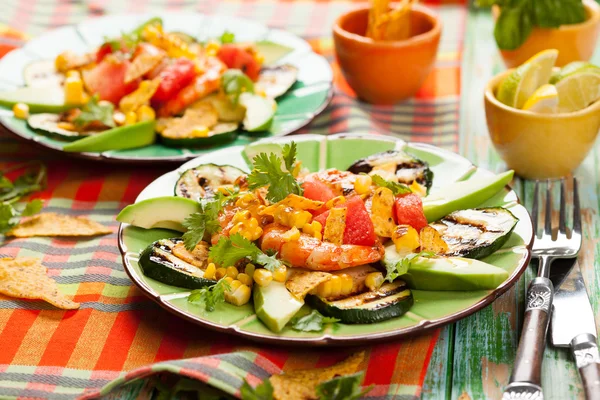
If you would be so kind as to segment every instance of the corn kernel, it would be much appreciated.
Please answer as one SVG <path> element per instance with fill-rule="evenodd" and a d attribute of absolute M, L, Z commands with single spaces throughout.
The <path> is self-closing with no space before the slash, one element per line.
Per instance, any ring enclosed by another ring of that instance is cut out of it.
<path fill-rule="evenodd" d="M 322 231 L 323 227 L 321 223 L 317 221 L 313 221 L 312 223 L 308 224 L 307 224 L 302 228 L 303 232 L 316 238 L 319 240 L 322 240 Z"/>
<path fill-rule="evenodd" d="M 394 244 L 396 249 L 400 254 L 404 254 L 412 252 L 420 246 L 419 233 L 412 226 L 408 225 L 398 225 L 394 230 L 392 234 L 392 240 Z"/>
<path fill-rule="evenodd" d="M 383 273 L 379 272 L 373 272 L 368 274 L 365 280 L 365 285 L 372 291 L 377 291 L 382 285 L 384 281 Z"/>
<path fill-rule="evenodd" d="M 327 281 L 320 284 L 317 289 L 317 293 L 319 297 L 326 298 L 331 296 L 332 292 L 332 285 L 330 281 Z"/>
<path fill-rule="evenodd" d="M 242 284 L 239 280 L 235 279 L 233 279 L 231 283 L 230 281 L 230 288 L 228 292 L 231 294 L 232 293 L 236 291 Z"/>
<path fill-rule="evenodd" d="M 229 285 L 231 285 L 234 280 L 234 279 L 228 276 L 226 276 L 221 279 L 226 280 L 224 281 L 228 282 Z"/>
<path fill-rule="evenodd" d="M 204 278 L 207 279 L 211 279 L 211 280 L 215 279 L 216 269 L 216 267 L 214 263 L 209 263 L 207 266 L 207 267 L 204 272 Z"/>
<path fill-rule="evenodd" d="M 209 135 L 210 130 L 205 126 L 203 126 L 199 125 L 192 129 L 191 133 L 191 137 L 208 137 Z"/>
<path fill-rule="evenodd" d="M 155 120 L 156 116 L 156 114 L 153 108 L 147 105 L 143 105 L 138 108 L 136 112 L 137 116 L 137 120 L 140 122 L 149 121 Z"/>
<path fill-rule="evenodd" d="M 241 306 L 249 302 L 251 295 L 251 291 L 249 286 L 243 284 L 236 289 L 232 294 L 229 295 L 228 303 L 238 306 Z"/>
<path fill-rule="evenodd" d="M 221 268 L 217 268 L 215 274 L 216 279 L 219 280 L 226 276 L 227 273 L 226 268 L 220 267 Z"/>
<path fill-rule="evenodd" d="M 328 283 L 329 282 L 331 286 L 331 292 L 330 296 L 333 297 L 339 297 L 342 293 L 342 279 L 338 276 L 337 275 L 333 275 Z"/>
<path fill-rule="evenodd" d="M 326 204 L 325 204 L 327 209 L 330 209 L 338 205 L 344 204 L 346 200 L 344 196 L 338 196 L 326 202 Z"/>
<path fill-rule="evenodd" d="M 425 197 L 427 193 L 427 188 L 423 185 L 422 185 L 415 180 L 412 183 L 409 187 L 412 191 L 414 193 L 421 197 Z"/>
<path fill-rule="evenodd" d="M 234 266 L 230 266 L 226 268 L 226 275 L 231 277 L 234 279 L 236 279 L 238 275 L 238 271 L 236 267 Z"/>
<path fill-rule="evenodd" d="M 75 125 L 71 122 L 67 122 L 61 121 L 62 122 L 58 122 L 57 125 L 58 128 L 70 131 L 77 131 L 77 129 Z"/>
<path fill-rule="evenodd" d="M 208 56 L 216 56 L 218 52 L 220 49 L 220 45 L 217 43 L 213 41 L 210 42 L 206 44 L 206 52 Z"/>
<path fill-rule="evenodd" d="M 245 273 L 241 273 L 237 275 L 237 279 L 243 284 L 250 286 L 252 285 L 252 280 L 251 276 Z"/>
<path fill-rule="evenodd" d="M 68 70 L 66 73 L 66 78 L 74 78 L 81 79 L 81 76 L 78 70 Z"/>
<path fill-rule="evenodd" d="M 253 276 L 254 280 L 259 286 L 264 287 L 268 286 L 271 282 L 273 280 L 273 276 L 271 272 L 265 269 L 260 268 L 262 269 L 256 269 Z"/>
<path fill-rule="evenodd" d="M 284 242 L 288 242 L 295 241 L 299 240 L 300 236 L 300 232 L 295 226 L 287 231 L 283 234 L 282 233 L 282 238 Z"/>
<path fill-rule="evenodd" d="M 252 216 L 250 212 L 250 211 L 247 210 L 243 210 L 241 211 L 237 211 L 232 220 L 233 223 L 237 223 L 252 219 Z"/>
<path fill-rule="evenodd" d="M 16 118 L 21 119 L 27 119 L 29 116 L 29 107 L 27 104 L 21 103 L 16 103 L 13 107 L 13 113 Z"/>
<path fill-rule="evenodd" d="M 125 124 L 126 120 L 125 114 L 123 112 L 117 111 L 113 114 L 113 119 L 116 125 L 121 126 Z"/>
<path fill-rule="evenodd" d="M 64 82 L 64 87 L 65 103 L 70 104 L 81 104 L 84 91 L 83 88 L 83 81 L 78 77 L 67 77 Z"/>
<path fill-rule="evenodd" d="M 357 193 L 359 195 L 367 193 L 369 191 L 372 184 L 372 180 L 371 176 L 367 175 L 359 175 L 356 179 L 354 183 L 354 188 Z"/>
<path fill-rule="evenodd" d="M 125 125 L 131 125 L 137 123 L 137 115 L 134 111 L 130 111 L 126 113 L 125 114 Z"/>
<path fill-rule="evenodd" d="M 256 268 L 253 263 L 249 263 L 245 265 L 244 273 L 247 275 L 252 279 L 253 279 L 254 273 L 256 269 Z"/>
<path fill-rule="evenodd" d="M 64 72 L 66 71 L 69 64 L 70 58 L 73 57 L 73 53 L 69 51 L 65 51 L 57 56 L 55 59 L 55 66 L 56 70 L 60 72 Z"/>
<path fill-rule="evenodd" d="M 285 282 L 287 279 L 287 269 L 285 265 L 282 265 L 282 266 L 278 268 L 272 273 L 273 277 L 274 280 L 278 282 Z"/>
<path fill-rule="evenodd" d="M 352 277 L 347 274 L 341 274 L 339 276 L 341 280 L 341 294 L 343 295 L 347 295 L 351 293 L 353 288 L 353 281 Z"/>

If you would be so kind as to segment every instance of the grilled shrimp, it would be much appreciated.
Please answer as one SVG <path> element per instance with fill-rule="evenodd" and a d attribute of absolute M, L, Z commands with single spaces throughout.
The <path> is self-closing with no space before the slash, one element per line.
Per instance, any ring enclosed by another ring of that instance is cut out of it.
<path fill-rule="evenodd" d="M 334 271 L 356 266 L 378 262 L 382 258 L 383 248 L 380 244 L 375 247 L 354 245 L 336 245 L 332 243 L 321 241 L 307 234 L 301 234 L 299 240 L 286 242 L 282 236 L 289 228 L 276 224 L 265 227 L 261 242 L 262 251 L 272 250 L 278 252 L 278 257 L 296 267 L 302 267 L 313 270 L 322 271 Z"/>
<path fill-rule="evenodd" d="M 159 117 L 167 117 L 179 114 L 187 107 L 196 101 L 216 91 L 220 88 L 220 83 L 221 77 L 227 68 L 225 64 L 215 57 L 206 57 L 205 62 L 205 68 L 203 73 L 199 75 L 187 86 L 180 90 L 178 94 L 173 98 L 165 103 L 159 110 Z"/>

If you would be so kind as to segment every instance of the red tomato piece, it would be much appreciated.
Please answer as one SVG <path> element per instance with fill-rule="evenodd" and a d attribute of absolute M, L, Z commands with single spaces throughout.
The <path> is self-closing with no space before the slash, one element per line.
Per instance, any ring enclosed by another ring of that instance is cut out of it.
<path fill-rule="evenodd" d="M 193 62 L 186 58 L 177 58 L 175 62 L 163 68 L 158 75 L 160 83 L 155 93 L 152 98 L 153 101 L 160 102 L 164 102 L 176 96 L 178 92 L 192 82 L 192 81 L 196 76 L 195 66 Z"/>
<path fill-rule="evenodd" d="M 246 49 L 238 45 L 232 44 L 226 44 L 221 46 L 218 52 L 217 56 L 226 64 L 228 68 L 239 69 L 248 76 L 251 80 L 256 81 L 258 78 L 260 72 L 261 66 L 252 54 Z"/>
<path fill-rule="evenodd" d="M 96 63 L 99 64 L 104 58 L 104 57 L 113 52 L 111 45 L 107 43 L 105 43 L 97 50 L 96 55 Z"/>
<path fill-rule="evenodd" d="M 345 203 L 337 205 L 336 207 L 347 207 L 346 224 L 343 242 L 345 244 L 368 246 L 373 246 L 377 239 L 374 230 L 373 224 L 363 201 L 359 196 L 355 196 L 347 198 Z M 322 224 L 324 229 L 326 220 L 331 211 L 327 210 L 312 219 Z"/>
<path fill-rule="evenodd" d="M 304 181 L 302 185 L 304 191 L 303 196 L 310 199 L 318 201 L 326 202 L 332 199 L 336 196 L 335 192 L 326 184 L 318 179 L 312 176 L 308 176 Z M 324 205 L 321 209 L 313 211 L 313 215 L 318 215 L 322 213 L 327 210 Z"/>
<path fill-rule="evenodd" d="M 84 71 L 83 78 L 85 85 L 92 94 L 98 94 L 100 100 L 105 100 L 117 105 L 121 98 L 135 90 L 138 86 L 139 80 L 133 81 L 126 84 L 124 80 L 126 72 L 129 62 L 125 60 L 121 61 L 111 57 L 111 59 L 106 59 L 90 70 Z"/>
<path fill-rule="evenodd" d="M 394 216 L 395 214 L 397 224 L 410 225 L 418 231 L 429 224 L 428 223 L 423 211 L 423 206 L 421 198 L 415 194 L 406 194 L 408 195 L 397 196 L 394 205 Z"/>

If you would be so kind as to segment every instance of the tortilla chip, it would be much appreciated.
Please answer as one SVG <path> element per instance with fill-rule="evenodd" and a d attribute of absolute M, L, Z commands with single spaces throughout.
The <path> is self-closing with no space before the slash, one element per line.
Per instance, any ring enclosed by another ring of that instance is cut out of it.
<path fill-rule="evenodd" d="M 85 217 L 76 217 L 52 213 L 42 213 L 29 218 L 9 231 L 5 236 L 11 236 L 23 238 L 37 236 L 88 236 L 103 235 L 112 233 L 111 229 L 97 222 L 92 221 Z"/>
<path fill-rule="evenodd" d="M 361 351 L 354 354 L 345 360 L 330 367 L 324 368 L 317 368 L 309 370 L 300 370 L 294 371 L 280 375 L 274 375 L 269 378 L 274 390 L 273 394 L 275 400 L 308 400 L 317 399 L 316 388 L 319 384 L 332 379 L 338 376 L 349 375 L 357 372 L 359 367 L 365 356 L 365 351 Z"/>
<path fill-rule="evenodd" d="M 141 82 L 137 89 L 131 93 L 125 96 L 120 100 L 119 105 L 120 110 L 124 113 L 137 110 L 140 106 L 148 104 L 158 88 L 160 84 L 160 79 L 156 78 L 158 79 L 148 80 Z"/>
<path fill-rule="evenodd" d="M 194 129 L 201 127 L 210 129 L 218 123 L 218 115 L 217 111 L 211 103 L 200 103 L 192 109 L 187 109 L 182 117 L 169 119 L 161 134 L 165 137 L 177 139 L 178 138 L 190 138 Z"/>
<path fill-rule="evenodd" d="M 297 298 L 302 299 L 313 289 L 323 282 L 330 280 L 332 275 L 329 273 L 317 271 L 293 270 L 285 284 L 287 289 Z"/>
<path fill-rule="evenodd" d="M 47 268 L 42 265 L 39 259 L 31 257 L 23 257 L 19 258 L 0 258 L 0 293 L 12 297 L 24 299 L 35 299 L 44 300 L 57 307 L 63 309 L 76 309 L 80 307 L 80 304 L 73 301 L 64 296 L 58 289 L 56 282 L 46 275 Z"/>
<path fill-rule="evenodd" d="M 330 213 L 326 220 L 324 231 L 323 240 L 338 245 L 342 245 L 343 241 L 346 224 L 347 207 L 341 207 L 339 208 L 331 208 Z"/>
<path fill-rule="evenodd" d="M 164 51 L 160 51 L 152 54 L 147 53 L 143 53 L 135 57 L 134 59 L 127 67 L 124 79 L 124 82 L 127 83 L 131 82 L 143 76 L 154 68 L 166 57 L 166 53 Z"/>
<path fill-rule="evenodd" d="M 421 251 L 432 252 L 435 254 L 442 255 L 447 253 L 449 248 L 448 244 L 444 240 L 439 232 L 434 228 L 430 226 L 426 226 L 420 230 L 419 235 L 419 239 L 420 243 Z"/>
<path fill-rule="evenodd" d="M 371 219 L 373 223 L 375 232 L 378 236 L 391 238 L 396 226 L 393 216 L 393 209 L 395 198 L 393 192 L 389 189 L 384 187 L 380 187 L 375 190 L 372 201 L 371 214 Z"/>

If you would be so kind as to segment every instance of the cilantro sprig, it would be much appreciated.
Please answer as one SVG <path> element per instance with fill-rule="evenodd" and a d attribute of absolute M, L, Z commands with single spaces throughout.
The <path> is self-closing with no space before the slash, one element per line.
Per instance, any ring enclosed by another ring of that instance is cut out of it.
<path fill-rule="evenodd" d="M 229 69 L 221 76 L 221 86 L 222 90 L 227 96 L 233 105 L 237 105 L 241 94 L 244 93 L 254 93 L 254 83 L 248 76 L 238 69 Z"/>
<path fill-rule="evenodd" d="M 229 44 L 234 42 L 235 40 L 235 35 L 234 33 L 227 30 L 220 36 L 219 41 L 223 44 Z"/>
<path fill-rule="evenodd" d="M 43 207 L 43 202 L 39 199 L 35 199 L 25 205 L 25 207 L 20 210 L 16 208 L 11 204 L 7 203 L 0 203 L 0 233 L 4 234 L 17 225 L 20 221 L 21 217 L 25 217 L 34 215 L 40 212 Z"/>
<path fill-rule="evenodd" d="M 224 279 L 222 279 L 210 286 L 193 290 L 188 297 L 188 302 L 193 303 L 203 303 L 206 311 L 210 312 L 214 311 L 217 305 L 223 303 L 225 300 L 225 292 L 230 290 L 231 288 L 228 282 Z"/>
<path fill-rule="evenodd" d="M 321 314 L 316 310 L 311 311 L 313 312 L 299 318 L 294 319 L 291 323 L 292 328 L 295 330 L 305 332 L 319 332 L 324 330 L 326 324 L 337 324 L 340 320 L 336 318 L 330 317 L 326 317 Z"/>
<path fill-rule="evenodd" d="M 379 175 L 376 174 L 371 176 L 373 183 L 377 186 L 381 187 L 385 187 L 391 190 L 395 196 L 401 194 L 405 194 L 412 193 L 412 191 L 407 185 L 396 182 L 386 180 Z"/>
<path fill-rule="evenodd" d="M 422 252 L 408 254 L 396 263 L 386 263 L 386 281 L 393 282 L 397 278 L 407 273 L 413 261 L 418 257 L 430 258 L 435 256 L 435 253 L 426 251 L 420 251 Z"/>
<path fill-rule="evenodd" d="M 84 105 L 80 113 L 73 121 L 76 125 L 81 127 L 92 122 L 99 121 L 104 125 L 110 127 L 114 127 L 115 125 L 113 117 L 114 106 L 109 102 L 104 102 L 100 103 L 99 100 L 98 95 L 93 95 L 85 106 Z"/>
<path fill-rule="evenodd" d="M 273 400 L 273 393 L 274 389 L 268 378 L 262 382 L 254 388 L 245 380 L 244 380 L 240 390 L 242 400 Z"/>
<path fill-rule="evenodd" d="M 234 265 L 240 260 L 244 258 L 250 259 L 254 263 L 262 265 L 268 270 L 272 272 L 281 267 L 283 263 L 277 259 L 275 254 L 270 256 L 264 253 L 251 241 L 236 233 L 228 237 L 223 236 L 219 240 L 216 245 L 212 246 L 209 251 L 209 256 L 213 261 L 222 266 L 229 266 Z"/>
<path fill-rule="evenodd" d="M 252 189 L 268 186 L 267 198 L 270 202 L 275 203 L 282 200 L 290 194 L 302 195 L 303 191 L 302 187 L 292 174 L 292 171 L 296 160 L 297 146 L 295 142 L 283 146 L 282 157 L 274 153 L 267 154 L 262 152 L 253 158 L 253 169 L 248 178 L 249 188 Z M 285 170 L 281 167 L 285 167 Z"/>

